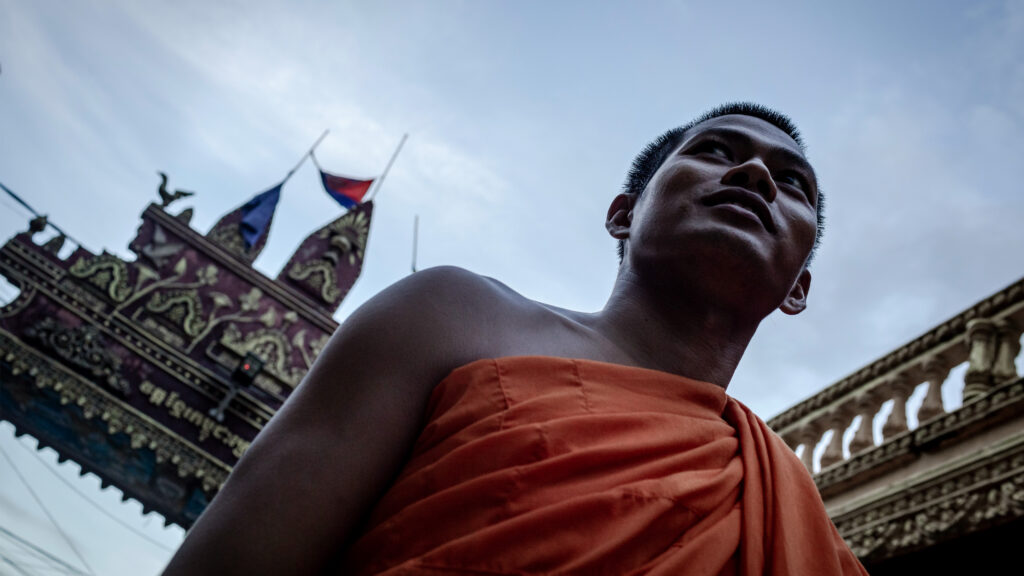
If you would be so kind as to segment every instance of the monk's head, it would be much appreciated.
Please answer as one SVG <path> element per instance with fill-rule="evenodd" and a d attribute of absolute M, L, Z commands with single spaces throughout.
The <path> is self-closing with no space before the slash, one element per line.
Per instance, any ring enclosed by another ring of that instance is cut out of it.
<path fill-rule="evenodd" d="M 817 188 L 816 174 L 806 158 L 804 146 L 794 123 L 784 115 L 753 103 L 723 105 L 682 126 L 668 131 L 649 144 L 635 159 L 622 192 L 611 204 L 606 225 L 612 236 L 618 239 L 621 268 L 652 277 L 659 285 L 668 282 L 702 283 L 715 292 L 727 291 L 739 302 L 748 302 L 765 315 L 777 307 L 790 314 L 802 311 L 810 281 L 809 264 L 821 236 L 823 221 L 823 200 Z"/>

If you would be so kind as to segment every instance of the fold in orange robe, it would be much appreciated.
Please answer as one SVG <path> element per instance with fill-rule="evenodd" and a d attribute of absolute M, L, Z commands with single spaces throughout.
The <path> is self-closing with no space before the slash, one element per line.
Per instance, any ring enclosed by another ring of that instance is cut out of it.
<path fill-rule="evenodd" d="M 592 361 L 545 357 L 513 357 L 475 361 L 454 371 L 433 391 L 424 429 L 404 470 L 376 506 L 361 537 L 349 551 L 347 574 L 485 574 L 826 575 L 866 573 L 830 521 L 812 479 L 794 453 L 747 408 L 727 395 L 721 387 L 658 371 Z"/>

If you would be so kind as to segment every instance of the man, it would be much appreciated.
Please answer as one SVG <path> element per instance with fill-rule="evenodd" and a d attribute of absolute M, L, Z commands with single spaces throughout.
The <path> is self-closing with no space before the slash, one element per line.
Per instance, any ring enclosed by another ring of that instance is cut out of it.
<path fill-rule="evenodd" d="M 636 159 L 625 188 L 610 204 L 605 227 L 620 243 L 620 270 L 606 307 L 595 313 L 574 312 L 528 300 L 497 282 L 453 267 L 417 272 L 371 299 L 340 327 L 299 388 L 254 443 L 168 567 L 166 574 L 816 574 L 865 573 L 826 515 L 813 483 L 793 453 L 742 405 L 726 396 L 725 389 L 760 321 L 775 309 L 794 315 L 805 309 L 811 276 L 807 268 L 821 222 L 821 197 L 795 128 L 786 117 L 754 104 L 725 105 L 656 140 Z"/>

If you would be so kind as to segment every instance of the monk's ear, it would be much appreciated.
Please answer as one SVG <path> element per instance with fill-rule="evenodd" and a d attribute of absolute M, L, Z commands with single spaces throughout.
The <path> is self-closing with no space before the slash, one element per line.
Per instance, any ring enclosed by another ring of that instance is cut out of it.
<path fill-rule="evenodd" d="M 783 312 L 790 315 L 795 315 L 800 313 L 806 308 L 808 295 L 811 282 L 811 272 L 806 268 L 804 268 L 780 307 Z"/>
<path fill-rule="evenodd" d="M 632 213 L 634 201 L 634 196 L 631 194 L 621 193 L 614 198 L 608 210 L 606 221 L 606 228 L 610 235 L 615 238 L 623 241 L 629 237 L 629 231 L 632 219 Z"/>

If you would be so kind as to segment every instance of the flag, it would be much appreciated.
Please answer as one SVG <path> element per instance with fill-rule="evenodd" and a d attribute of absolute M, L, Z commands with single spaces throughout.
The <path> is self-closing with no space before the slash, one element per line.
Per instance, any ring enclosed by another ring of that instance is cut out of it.
<path fill-rule="evenodd" d="M 269 229 L 280 195 L 283 182 L 274 187 L 254 197 L 241 208 L 242 217 L 239 224 L 240 230 L 246 245 L 246 249 L 252 248 Z"/>
<path fill-rule="evenodd" d="M 337 202 L 344 207 L 350 209 L 360 203 L 373 182 L 373 179 L 365 180 L 357 180 L 329 173 L 320 169 L 321 179 L 326 192 Z"/>

